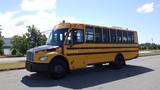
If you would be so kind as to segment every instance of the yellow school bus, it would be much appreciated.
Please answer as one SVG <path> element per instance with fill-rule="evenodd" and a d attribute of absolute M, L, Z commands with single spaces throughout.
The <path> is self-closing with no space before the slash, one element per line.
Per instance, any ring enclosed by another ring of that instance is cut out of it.
<path fill-rule="evenodd" d="M 70 70 L 74 70 L 84 68 L 88 66 L 89 65 L 100 66 L 105 63 L 109 63 L 110 66 L 114 68 L 121 68 L 126 65 L 125 61 L 137 58 L 138 54 L 138 41 L 137 32 L 132 30 L 125 29 L 114 27 L 109 27 L 93 25 L 86 24 L 70 23 L 61 23 L 57 25 L 56 25 L 50 34 L 50 35 L 45 45 L 30 49 L 27 52 L 26 68 L 28 71 L 35 72 L 47 72 L 54 78 L 58 79 L 64 77 Z"/>

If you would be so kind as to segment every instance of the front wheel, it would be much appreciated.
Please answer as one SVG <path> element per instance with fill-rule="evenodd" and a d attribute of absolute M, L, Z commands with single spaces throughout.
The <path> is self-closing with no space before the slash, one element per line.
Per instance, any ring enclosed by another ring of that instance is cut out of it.
<path fill-rule="evenodd" d="M 49 68 L 49 74 L 50 74 L 52 78 L 57 79 L 63 78 L 67 73 L 68 72 L 68 68 L 67 64 L 64 60 L 58 59 L 54 60 L 53 59 L 53 63 L 52 61 Z"/>

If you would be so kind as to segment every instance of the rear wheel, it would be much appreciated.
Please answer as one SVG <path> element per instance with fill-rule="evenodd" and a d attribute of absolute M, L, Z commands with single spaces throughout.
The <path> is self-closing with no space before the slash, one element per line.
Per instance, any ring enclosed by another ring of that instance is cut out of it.
<path fill-rule="evenodd" d="M 115 61 L 114 62 L 110 62 L 109 65 L 113 68 L 119 69 L 126 65 L 124 58 L 122 55 L 118 55 L 115 59 Z"/>
<path fill-rule="evenodd" d="M 55 59 L 57 60 L 53 60 L 53 62 L 51 62 L 49 69 L 49 74 L 50 74 L 52 78 L 57 79 L 63 78 L 67 73 L 69 71 L 67 63 L 63 60 L 61 59 Z"/>

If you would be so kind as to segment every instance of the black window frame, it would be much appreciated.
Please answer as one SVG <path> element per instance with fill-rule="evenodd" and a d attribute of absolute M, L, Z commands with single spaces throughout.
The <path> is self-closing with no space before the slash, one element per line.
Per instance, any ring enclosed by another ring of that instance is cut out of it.
<path fill-rule="evenodd" d="M 128 42 L 128 32 L 127 31 L 123 31 L 122 40 L 123 44 L 127 44 Z M 125 38 L 126 40 L 127 41 L 124 40 Z"/>
<path fill-rule="evenodd" d="M 85 37 L 86 43 L 94 43 L 94 29 L 93 27 L 87 26 L 85 29 Z M 93 40 L 87 40 L 89 35 L 92 35 L 93 37 L 92 38 Z M 92 34 L 88 34 L 87 31 L 88 30 L 92 30 Z"/>
<path fill-rule="evenodd" d="M 73 29 L 72 32 L 73 36 L 74 34 L 74 31 L 82 31 L 82 36 L 83 34 L 82 38 L 83 36 L 83 41 L 81 42 L 75 42 L 74 40 L 74 35 L 73 37 L 72 40 L 73 38 L 73 44 L 80 44 L 84 43 L 84 30 L 82 29 Z M 76 38 L 77 38 L 77 37 L 76 36 Z"/>
<path fill-rule="evenodd" d="M 122 38 L 122 31 L 121 30 L 117 30 L 117 43 L 122 43 L 123 39 Z M 121 39 L 121 40 L 120 41 L 120 39 Z"/>
<path fill-rule="evenodd" d="M 98 27 L 96 27 L 95 30 L 95 43 L 102 43 L 103 42 L 102 39 L 102 28 Z M 100 34 L 99 37 L 98 36 L 97 38 L 98 34 Z M 99 39 L 98 40 L 98 38 L 99 38 Z"/>
<path fill-rule="evenodd" d="M 110 29 L 108 28 L 103 28 L 103 43 L 110 43 Z"/>
<path fill-rule="evenodd" d="M 128 43 L 133 44 L 134 42 L 134 32 L 130 31 L 128 33 Z M 130 41 L 129 39 L 130 37 Z"/>
<path fill-rule="evenodd" d="M 117 42 L 116 38 L 117 40 L 116 36 L 117 37 L 116 33 L 118 33 L 116 31 L 118 30 L 112 29 L 111 28 L 110 33 L 111 43 L 117 43 Z"/>

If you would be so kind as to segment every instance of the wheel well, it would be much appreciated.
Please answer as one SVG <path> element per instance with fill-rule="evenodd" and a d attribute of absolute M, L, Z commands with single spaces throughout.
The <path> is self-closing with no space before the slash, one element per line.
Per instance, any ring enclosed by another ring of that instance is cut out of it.
<path fill-rule="evenodd" d="M 50 63 L 56 60 L 57 59 L 61 59 L 63 61 L 67 63 L 68 70 L 69 68 L 69 64 L 67 60 L 64 56 L 59 55 L 57 56 L 56 56 L 52 59 Z"/>

